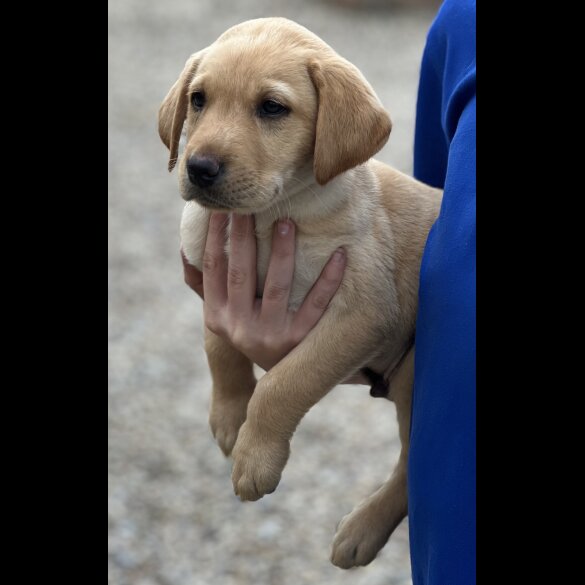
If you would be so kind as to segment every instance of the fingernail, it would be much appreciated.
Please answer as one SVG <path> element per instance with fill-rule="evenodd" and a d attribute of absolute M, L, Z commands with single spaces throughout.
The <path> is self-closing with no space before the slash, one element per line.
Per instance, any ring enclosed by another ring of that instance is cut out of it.
<path fill-rule="evenodd" d="M 280 235 L 284 237 L 285 236 L 289 233 L 291 225 L 289 221 L 285 220 L 281 220 L 278 224 L 278 231 Z"/>
<path fill-rule="evenodd" d="M 335 252 L 333 256 L 333 258 L 334 262 L 338 263 L 342 263 L 345 259 L 345 252 L 343 248 L 338 248 Z"/>

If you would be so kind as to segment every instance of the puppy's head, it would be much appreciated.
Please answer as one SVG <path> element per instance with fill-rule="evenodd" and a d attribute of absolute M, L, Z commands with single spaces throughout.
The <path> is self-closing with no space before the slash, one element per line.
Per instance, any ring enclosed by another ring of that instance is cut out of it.
<path fill-rule="evenodd" d="M 315 179 L 322 185 L 341 173 L 367 160 L 385 144 L 391 129 L 390 119 L 371 87 L 358 70 L 317 37 L 301 26 L 280 17 L 249 21 L 231 28 L 210 46 L 189 58 L 179 78 L 168 93 L 159 111 L 159 134 L 170 151 L 169 171 L 175 166 L 183 124 L 187 122 L 187 143 L 179 165 L 181 193 L 185 200 L 194 199 L 206 207 L 248 213 L 263 211 L 286 198 L 287 187 L 297 171 L 312 162 Z"/>

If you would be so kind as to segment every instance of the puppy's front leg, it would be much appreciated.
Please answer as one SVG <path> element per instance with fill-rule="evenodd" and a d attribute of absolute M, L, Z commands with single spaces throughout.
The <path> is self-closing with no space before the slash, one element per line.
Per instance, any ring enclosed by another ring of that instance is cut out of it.
<path fill-rule="evenodd" d="M 332 311 L 331 307 L 304 341 L 261 379 L 249 403 L 246 422 L 242 426 L 233 452 L 234 464 L 232 476 L 235 492 L 243 500 L 257 500 L 277 487 L 290 450 L 289 443 L 297 426 L 306 412 L 339 383 L 359 369 L 379 344 L 381 336 L 376 334 L 376 323 L 380 323 L 380 315 L 367 315 L 362 312 L 343 316 L 340 311 Z"/>
<path fill-rule="evenodd" d="M 254 391 L 256 380 L 254 375 L 252 362 L 225 340 L 205 328 L 205 346 L 213 382 L 209 420 L 212 432 L 224 454 L 227 456 L 231 453 L 240 429 L 246 418 L 248 403 Z"/>

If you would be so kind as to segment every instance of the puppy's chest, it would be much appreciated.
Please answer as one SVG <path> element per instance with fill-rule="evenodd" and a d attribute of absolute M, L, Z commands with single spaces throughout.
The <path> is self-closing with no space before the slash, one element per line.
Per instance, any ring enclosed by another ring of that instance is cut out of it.
<path fill-rule="evenodd" d="M 336 247 L 335 242 L 328 242 L 324 239 L 297 233 L 295 252 L 295 265 L 294 274 L 289 301 L 289 307 L 294 310 L 298 309 L 307 293 L 319 276 L 322 270 Z M 257 293 L 260 297 L 263 293 L 267 274 L 272 246 L 272 229 L 265 232 L 257 233 Z M 276 286 L 282 283 L 274 282 Z"/>
<path fill-rule="evenodd" d="M 306 294 L 317 279 L 327 261 L 338 246 L 346 244 L 337 237 L 326 237 L 313 234 L 307 234 L 297 227 L 297 231 L 295 255 L 295 268 L 293 282 L 288 305 L 295 310 L 300 306 Z M 190 263 L 201 270 L 210 213 L 207 209 L 190 202 L 185 206 L 181 223 L 181 238 L 183 251 Z M 272 246 L 273 230 L 273 223 L 257 221 L 257 295 L 261 296 L 264 288 Z M 228 256 L 230 245 L 228 235 L 225 249 Z"/>

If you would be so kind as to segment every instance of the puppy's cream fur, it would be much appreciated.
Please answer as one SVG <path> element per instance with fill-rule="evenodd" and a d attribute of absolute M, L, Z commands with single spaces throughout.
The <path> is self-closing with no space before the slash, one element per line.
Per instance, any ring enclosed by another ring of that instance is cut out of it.
<path fill-rule="evenodd" d="M 223 453 L 234 455 L 233 480 L 236 493 L 244 500 L 255 500 L 276 489 L 289 454 L 289 442 L 303 415 L 332 388 L 365 366 L 384 375 L 390 386 L 389 398 L 396 402 L 402 450 L 392 477 L 373 495 L 342 520 L 333 544 L 332 562 L 343 568 L 370 563 L 407 512 L 406 474 L 414 356 L 413 340 L 417 305 L 418 277 L 422 252 L 430 228 L 438 215 L 441 193 L 371 158 L 388 139 L 392 124 L 375 93 L 358 70 L 307 29 L 280 17 L 249 21 L 231 28 L 210 46 L 191 56 L 162 104 L 159 115 L 159 133 L 170 151 L 169 170 L 175 165 L 182 128 L 187 123 L 187 140 L 184 155 L 179 162 L 180 189 L 186 203 L 181 226 L 182 245 L 189 262 L 201 269 L 210 212 L 215 209 L 254 215 L 258 242 L 258 294 L 263 291 L 275 220 L 289 216 L 297 226 L 296 265 L 289 306 L 296 310 L 335 249 L 342 246 L 347 250 L 347 266 L 342 284 L 319 323 L 291 353 L 256 383 L 250 362 L 221 338 L 206 330 L 206 345 L 213 381 L 210 423 Z M 222 163 L 222 176 L 213 185 L 202 188 L 190 182 L 185 163 L 192 156 L 213 157 Z M 258 114 L 262 103 L 270 99 L 287 107 L 288 113 L 269 119 Z M 195 91 L 205 95 L 205 105 L 197 110 L 189 100 Z"/>

